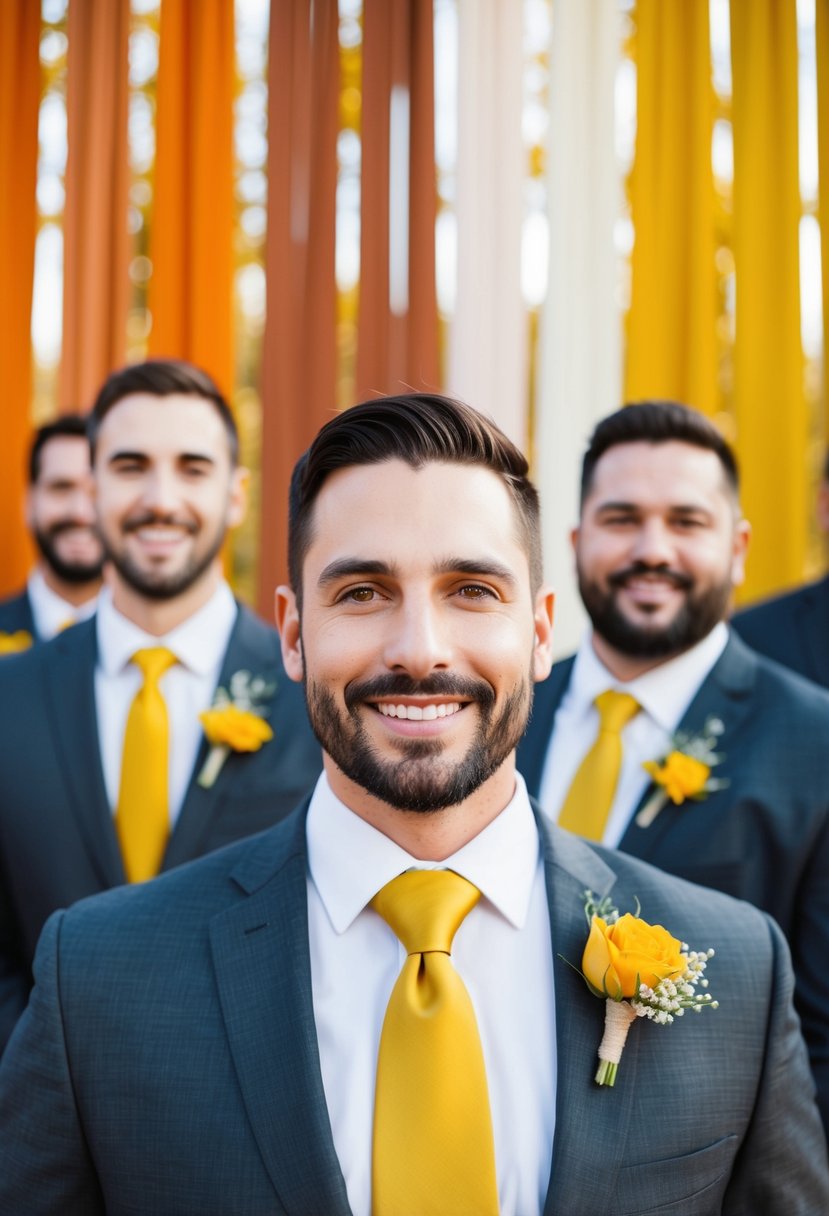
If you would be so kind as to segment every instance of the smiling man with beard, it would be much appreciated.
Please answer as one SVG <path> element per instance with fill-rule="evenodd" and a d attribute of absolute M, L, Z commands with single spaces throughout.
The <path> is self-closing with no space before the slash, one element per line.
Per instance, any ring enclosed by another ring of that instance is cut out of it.
<path fill-rule="evenodd" d="M 0 653 L 25 649 L 33 643 L 48 640 L 66 626 L 88 618 L 94 612 L 103 566 L 103 549 L 95 527 L 86 421 L 81 415 L 67 414 L 37 429 L 29 456 L 29 480 L 25 508 L 26 522 L 38 551 L 38 560 L 22 591 L 0 603 Z"/>
<path fill-rule="evenodd" d="M 738 469 L 731 449 L 705 416 L 676 403 L 652 402 L 628 406 L 598 423 L 583 461 L 580 520 L 573 536 L 579 590 L 592 625 L 575 657 L 556 664 L 549 681 L 539 689 L 530 725 L 518 752 L 518 766 L 547 814 L 572 831 L 648 860 L 663 869 L 752 902 L 774 916 L 790 941 L 797 976 L 796 1000 L 803 1023 L 825 1126 L 829 1128 L 829 985 L 824 961 L 829 955 L 829 695 L 750 651 L 726 624 L 733 588 L 741 582 L 750 530 L 740 511 Z"/>
<path fill-rule="evenodd" d="M 127 881 L 140 881 L 278 821 L 313 783 L 321 767 L 320 752 L 309 726 L 301 692 L 284 674 L 276 632 L 236 602 L 223 575 L 220 552 L 228 531 L 241 521 L 245 509 L 247 473 L 239 462 L 235 421 L 219 389 L 204 372 L 183 362 L 156 360 L 113 372 L 99 391 L 82 444 L 85 462 L 91 449 L 96 524 L 110 566 L 95 616 L 41 646 L 0 663 L 0 1052 L 26 1002 L 31 983 L 31 962 L 41 926 L 54 909 Z M 222 765 L 206 768 L 211 749 L 200 716 L 217 698 L 230 698 L 265 719 L 274 737 L 258 740 L 258 750 L 227 747 Z"/>

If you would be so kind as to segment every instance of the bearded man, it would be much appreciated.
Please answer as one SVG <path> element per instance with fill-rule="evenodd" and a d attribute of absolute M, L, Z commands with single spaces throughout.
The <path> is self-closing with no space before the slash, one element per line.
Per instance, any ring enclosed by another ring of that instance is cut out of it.
<path fill-rule="evenodd" d="M 221 392 L 205 373 L 181 361 L 149 361 L 112 373 L 98 394 L 89 422 L 96 523 L 110 568 L 95 617 L 0 665 L 0 1047 L 1 1052 L 29 995 L 33 951 L 43 924 L 53 910 L 126 881 L 140 881 L 270 825 L 287 813 L 321 770 L 320 752 L 309 726 L 301 692 L 284 674 L 277 633 L 236 602 L 223 574 L 220 553 L 227 531 L 243 519 L 248 474 L 239 464 L 236 424 Z M 232 712 L 202 723 L 214 700 Z M 232 732 L 211 741 L 205 730 Z"/>
<path fill-rule="evenodd" d="M 529 729 L 518 750 L 518 767 L 548 816 L 584 836 L 645 859 L 669 872 L 749 901 L 773 915 L 790 941 L 796 975 L 796 1000 L 808 1046 L 825 1128 L 829 1126 L 829 984 L 824 961 L 829 955 L 829 708 L 828 694 L 750 651 L 726 624 L 733 588 L 742 581 L 750 527 L 740 512 L 738 471 L 734 455 L 715 427 L 700 413 L 675 403 L 651 402 L 627 406 L 598 423 L 583 461 L 580 520 L 572 535 L 580 593 L 592 624 L 576 656 L 554 665 L 550 680 L 539 688 Z"/>

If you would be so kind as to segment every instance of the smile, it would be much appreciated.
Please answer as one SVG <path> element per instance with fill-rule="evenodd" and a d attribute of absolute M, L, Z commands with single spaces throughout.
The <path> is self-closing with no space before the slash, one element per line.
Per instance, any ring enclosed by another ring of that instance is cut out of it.
<path fill-rule="evenodd" d="M 433 720 L 454 715 L 464 707 L 455 701 L 450 703 L 430 704 L 421 706 L 397 704 L 377 703 L 376 707 L 383 716 L 404 719 L 411 721 Z"/>

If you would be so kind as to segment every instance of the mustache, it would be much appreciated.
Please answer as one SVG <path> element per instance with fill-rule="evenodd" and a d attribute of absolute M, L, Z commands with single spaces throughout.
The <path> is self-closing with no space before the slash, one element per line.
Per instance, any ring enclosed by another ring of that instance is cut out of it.
<path fill-rule="evenodd" d="M 391 673 L 348 685 L 344 691 L 344 701 L 349 711 L 356 705 L 369 699 L 418 696 L 450 696 L 478 703 L 485 708 L 494 705 L 496 692 L 485 682 L 462 677 L 448 673 L 437 672 L 424 679 L 415 680 L 404 674 Z"/>
<path fill-rule="evenodd" d="M 48 536 L 55 537 L 67 531 L 82 530 L 92 533 L 96 532 L 96 527 L 87 520 L 80 520 L 72 518 L 68 518 L 57 521 L 48 528 Z"/>
<path fill-rule="evenodd" d="M 149 525 L 158 524 L 174 527 L 181 527 L 191 534 L 195 534 L 197 530 L 196 524 L 190 519 L 171 513 L 162 513 L 150 510 L 146 510 L 127 519 L 122 527 L 125 532 L 132 532 Z"/>
<path fill-rule="evenodd" d="M 607 583 L 612 587 L 621 587 L 631 578 L 651 574 L 656 574 L 670 582 L 680 590 L 691 590 L 694 584 L 690 576 L 682 572 L 673 570 L 669 566 L 661 564 L 654 565 L 639 561 L 635 561 L 623 569 L 607 576 Z"/>

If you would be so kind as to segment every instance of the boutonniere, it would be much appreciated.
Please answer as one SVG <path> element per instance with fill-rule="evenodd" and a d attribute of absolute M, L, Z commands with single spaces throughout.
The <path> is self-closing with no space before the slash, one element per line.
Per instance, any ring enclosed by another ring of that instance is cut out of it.
<path fill-rule="evenodd" d="M 275 690 L 275 684 L 269 684 L 260 677 L 252 677 L 248 671 L 237 671 L 229 680 L 229 689 L 217 688 L 211 708 L 201 713 L 199 717 L 211 748 L 198 777 L 198 784 L 206 789 L 212 786 L 231 751 L 256 752 L 273 737 L 273 731 L 264 719 L 267 702 Z"/>
<path fill-rule="evenodd" d="M 725 729 L 721 719 L 707 718 L 702 733 L 678 732 L 672 737 L 670 749 L 661 760 L 643 762 L 643 767 L 653 779 L 656 789 L 635 818 L 636 825 L 645 828 L 649 826 L 669 800 L 678 806 L 687 800 L 702 801 L 709 793 L 728 786 L 728 780 L 711 777 L 712 769 L 725 758 L 725 753 L 718 752 L 719 741 Z"/>
<path fill-rule="evenodd" d="M 650 925 L 639 917 L 639 911 L 621 916 L 608 899 L 597 901 L 590 890 L 584 893 L 589 935 L 584 951 L 580 973 L 594 995 L 606 1001 L 605 1030 L 598 1050 L 599 1066 L 594 1079 L 598 1085 L 613 1086 L 629 1030 L 636 1017 L 644 1017 L 660 1025 L 670 1025 L 688 1009 L 698 1013 L 706 1008 L 717 1009 L 718 1003 L 707 993 L 696 993 L 696 986 L 707 988 L 708 982 L 703 973 L 715 950 L 692 951 L 660 925 Z"/>
<path fill-rule="evenodd" d="M 19 630 L 13 633 L 0 631 L 0 655 L 7 655 L 22 652 L 29 648 L 33 645 L 33 639 L 32 634 L 25 630 Z"/>

